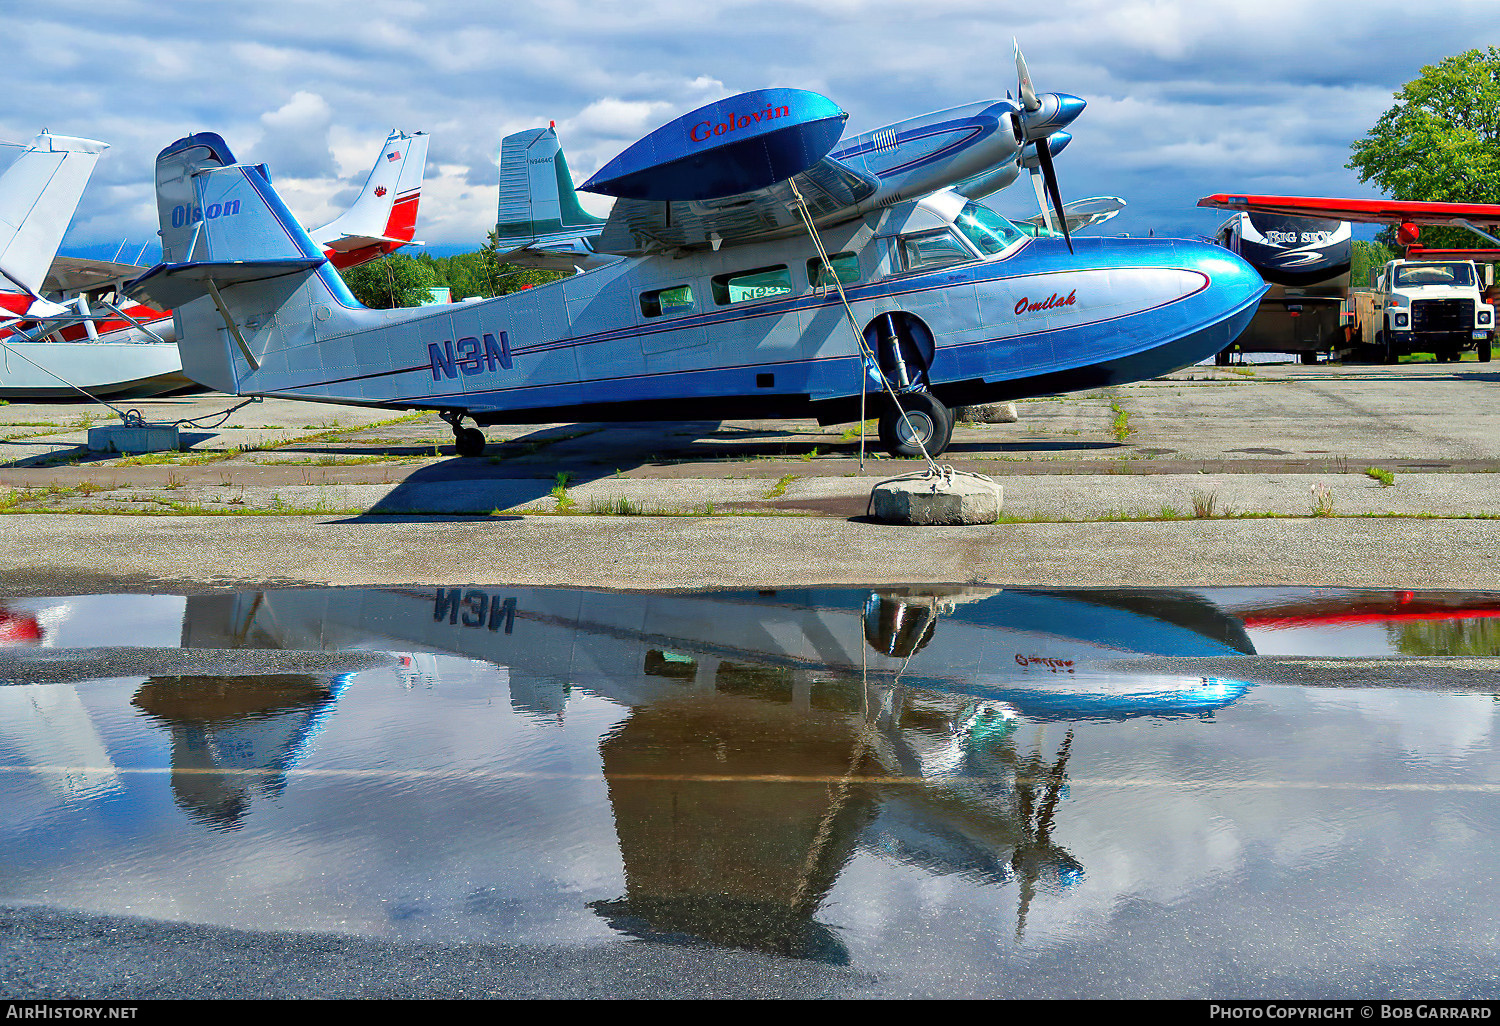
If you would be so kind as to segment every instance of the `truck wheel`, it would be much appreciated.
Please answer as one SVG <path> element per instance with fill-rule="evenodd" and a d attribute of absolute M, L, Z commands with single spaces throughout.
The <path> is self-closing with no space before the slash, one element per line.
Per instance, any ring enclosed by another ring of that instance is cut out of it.
<path fill-rule="evenodd" d="M 1479 362 L 1490 362 L 1492 345 L 1491 340 L 1487 338 L 1478 343 L 1477 352 Z"/>
<path fill-rule="evenodd" d="M 928 393 L 907 393 L 901 397 L 901 407 L 888 402 L 878 422 L 879 437 L 882 445 L 892 456 L 920 457 L 924 446 L 930 457 L 937 458 L 946 448 L 952 435 L 952 414 L 942 403 Z"/>
<path fill-rule="evenodd" d="M 1304 365 L 1315 365 L 1318 361 L 1316 351 L 1305 351 L 1300 354 L 1300 362 Z"/>

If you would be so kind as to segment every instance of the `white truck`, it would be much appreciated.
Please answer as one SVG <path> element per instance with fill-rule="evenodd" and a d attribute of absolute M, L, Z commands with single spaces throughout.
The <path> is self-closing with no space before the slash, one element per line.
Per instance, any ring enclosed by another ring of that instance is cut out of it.
<path fill-rule="evenodd" d="M 1439 362 L 1458 361 L 1463 350 L 1473 348 L 1482 362 L 1489 362 L 1495 325 L 1495 307 L 1484 301 L 1482 281 L 1474 262 L 1463 260 L 1395 260 L 1373 274 L 1372 288 L 1351 293 L 1352 339 L 1378 360 L 1395 364 L 1402 355 L 1418 352 L 1433 352 Z"/>

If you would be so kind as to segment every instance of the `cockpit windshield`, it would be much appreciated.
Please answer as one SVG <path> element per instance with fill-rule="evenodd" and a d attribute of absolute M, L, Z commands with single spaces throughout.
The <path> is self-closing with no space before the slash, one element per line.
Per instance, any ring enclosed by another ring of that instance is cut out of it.
<path fill-rule="evenodd" d="M 998 254 L 1026 237 L 1024 233 L 1007 219 L 982 205 L 971 201 L 966 204 L 956 220 L 956 228 L 986 256 Z"/>
<path fill-rule="evenodd" d="M 1470 286 L 1474 284 L 1472 264 L 1464 262 L 1453 263 L 1427 263 L 1399 265 L 1396 270 L 1395 285 L 1402 286 L 1442 285 L 1447 286 Z"/>

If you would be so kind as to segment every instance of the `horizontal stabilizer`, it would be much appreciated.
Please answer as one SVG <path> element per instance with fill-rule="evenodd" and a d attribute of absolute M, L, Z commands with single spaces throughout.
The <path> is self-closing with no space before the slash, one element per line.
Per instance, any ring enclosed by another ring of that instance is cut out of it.
<path fill-rule="evenodd" d="M 252 261 L 198 261 L 157 265 L 140 277 L 126 284 L 125 291 L 132 299 L 162 309 L 171 309 L 210 293 L 210 287 L 221 289 L 235 285 L 264 281 L 313 270 L 325 263 L 325 258 L 319 257 L 291 257 Z"/>
<path fill-rule="evenodd" d="M 407 245 L 423 246 L 427 244 L 410 239 L 404 239 L 381 235 L 375 236 L 345 235 L 325 244 L 327 249 L 340 253 L 350 252 L 388 243 L 396 247 Z"/>
<path fill-rule="evenodd" d="M 59 256 L 54 259 L 43 284 L 43 291 L 67 293 L 119 284 L 140 276 L 147 268 L 141 265 L 84 258 Z"/>

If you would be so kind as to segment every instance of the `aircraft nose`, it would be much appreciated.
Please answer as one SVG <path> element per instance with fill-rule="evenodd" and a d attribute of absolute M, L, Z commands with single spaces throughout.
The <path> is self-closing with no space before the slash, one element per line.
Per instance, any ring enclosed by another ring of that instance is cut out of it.
<path fill-rule="evenodd" d="M 1211 307 L 1221 310 L 1245 310 L 1243 319 L 1247 322 L 1256 302 L 1269 287 L 1255 268 L 1239 256 L 1224 248 L 1208 242 L 1173 240 L 1173 246 L 1180 266 L 1199 271 L 1207 277 L 1203 298 Z M 1244 327 L 1242 323 L 1235 333 Z"/>
<path fill-rule="evenodd" d="M 1026 138 L 1032 141 L 1053 135 L 1073 122 L 1086 107 L 1086 101 L 1070 94 L 1048 93 L 1039 97 L 1040 105 L 1034 110 L 1024 114 Z"/>

